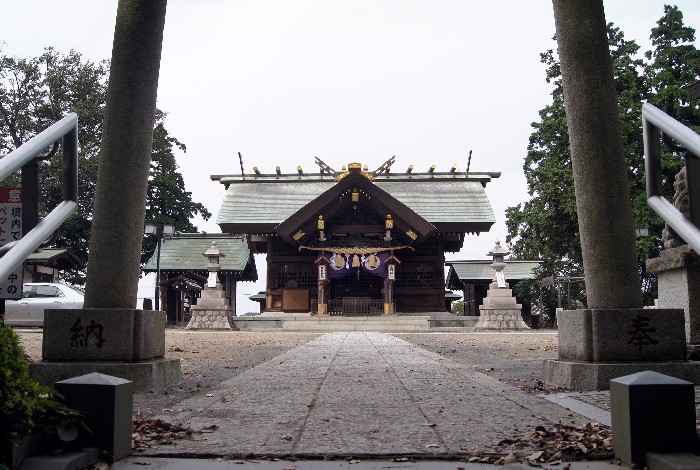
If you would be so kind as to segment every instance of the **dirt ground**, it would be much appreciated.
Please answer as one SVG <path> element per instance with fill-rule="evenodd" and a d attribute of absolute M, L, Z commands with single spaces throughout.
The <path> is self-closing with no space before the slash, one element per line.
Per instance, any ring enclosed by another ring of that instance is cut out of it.
<path fill-rule="evenodd" d="M 218 384 L 319 336 L 320 333 L 265 332 L 198 332 L 169 328 L 166 332 L 166 356 L 180 358 L 184 379 L 182 383 L 162 391 L 150 393 L 139 393 L 134 396 L 134 410 L 147 418 L 166 412 L 176 404 L 197 392 L 205 392 Z M 543 359 L 557 357 L 557 338 L 555 333 L 538 330 L 524 333 L 450 333 L 394 334 L 394 336 L 461 363 L 471 364 L 478 371 L 527 391 L 538 392 L 545 390 L 540 380 Z M 38 332 L 19 332 L 20 339 L 30 360 L 41 360 L 42 333 Z"/>

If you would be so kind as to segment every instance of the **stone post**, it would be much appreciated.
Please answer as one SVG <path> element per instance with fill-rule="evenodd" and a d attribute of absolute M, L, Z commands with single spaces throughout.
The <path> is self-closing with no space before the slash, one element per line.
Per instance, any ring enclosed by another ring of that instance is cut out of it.
<path fill-rule="evenodd" d="M 581 390 L 608 389 L 610 379 L 647 369 L 682 377 L 692 381 L 700 378 L 699 369 L 686 362 L 682 310 L 643 309 L 626 166 L 623 150 L 617 103 L 602 0 L 553 0 L 554 12 L 567 118 L 588 304 L 590 309 L 560 312 L 557 318 L 559 329 L 559 360 L 545 362 L 544 377 L 546 383 Z"/>
<path fill-rule="evenodd" d="M 182 378 L 179 359 L 165 359 L 165 312 L 135 310 L 142 247 L 147 189 L 161 50 L 166 9 L 166 0 L 120 0 L 118 5 L 94 207 L 84 310 L 48 310 L 44 327 L 43 360 L 30 365 L 31 375 L 41 383 L 49 384 L 85 373 L 98 372 L 132 381 L 136 391 L 153 390 L 176 383 Z"/>
<path fill-rule="evenodd" d="M 85 301 L 85 308 L 134 308 L 140 271 L 140 257 L 142 244 L 147 190 L 161 51 L 166 9 L 166 0 L 120 0 L 118 7 L 101 147 L 91 235 Z"/>
<path fill-rule="evenodd" d="M 642 301 L 627 171 L 623 151 L 616 93 L 607 38 L 607 32 L 602 0 L 553 0 L 570 144 L 578 218 L 586 282 L 587 301 L 590 308 L 640 308 Z"/>

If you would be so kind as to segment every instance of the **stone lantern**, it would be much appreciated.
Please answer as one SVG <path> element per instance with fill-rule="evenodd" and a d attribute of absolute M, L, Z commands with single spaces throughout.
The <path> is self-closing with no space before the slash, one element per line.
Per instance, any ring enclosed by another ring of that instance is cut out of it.
<path fill-rule="evenodd" d="M 226 294 L 218 280 L 218 273 L 221 269 L 220 258 L 226 256 L 218 248 L 216 241 L 213 241 L 211 247 L 203 253 L 207 261 L 207 265 L 208 275 L 207 284 L 203 290 L 197 304 L 191 306 L 191 320 L 185 329 L 231 329 L 231 319 L 234 312 L 226 298 Z"/>
<path fill-rule="evenodd" d="M 506 283 L 503 270 L 506 266 L 504 258 L 511 253 L 500 245 L 500 241 L 496 241 L 495 247 L 487 254 L 494 259 L 490 265 L 495 271 L 495 277 L 488 290 L 487 295 L 483 300 L 483 304 L 479 306 L 480 317 L 474 329 L 530 329 L 523 320 L 521 315 L 522 307 L 513 295 L 511 290 Z"/>
<path fill-rule="evenodd" d="M 501 247 L 500 243 L 501 242 L 497 240 L 495 245 L 493 249 L 487 254 L 493 257 L 493 261 L 490 265 L 495 271 L 494 281 L 497 285 L 498 288 L 507 288 L 505 281 L 505 277 L 503 273 L 503 269 L 507 266 L 504 260 L 504 258 L 511 253 L 505 248 Z"/>
<path fill-rule="evenodd" d="M 217 242 L 213 241 L 211 247 L 202 254 L 207 258 L 207 269 L 209 273 L 208 278 L 207 287 L 211 288 L 215 288 L 217 283 L 218 277 L 218 272 L 221 268 L 220 261 L 220 257 L 224 257 L 226 255 L 218 249 Z"/>

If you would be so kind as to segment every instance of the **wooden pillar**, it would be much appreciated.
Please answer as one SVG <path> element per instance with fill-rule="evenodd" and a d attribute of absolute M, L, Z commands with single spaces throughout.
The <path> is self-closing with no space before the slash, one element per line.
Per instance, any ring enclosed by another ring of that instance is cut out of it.
<path fill-rule="evenodd" d="M 328 281 L 326 280 L 318 280 L 318 293 L 317 312 L 319 315 L 323 315 L 328 314 L 327 293 L 328 285 L 327 287 Z"/>
<path fill-rule="evenodd" d="M 321 260 L 317 267 L 318 271 L 318 287 L 317 310 L 317 315 L 323 315 L 328 314 L 328 279 L 327 281 L 328 266 Z"/>
<path fill-rule="evenodd" d="M 384 280 L 384 314 L 391 314 L 395 313 L 395 308 L 393 292 L 393 288 L 394 280 L 387 277 Z"/>
<path fill-rule="evenodd" d="M 267 237 L 267 241 L 266 272 L 267 270 L 266 279 L 266 288 L 265 292 L 266 296 L 265 306 L 264 310 L 267 311 L 271 310 L 273 307 L 273 300 L 271 290 L 272 290 L 271 285 L 275 282 L 276 276 L 276 270 L 273 271 L 272 261 L 274 254 L 274 247 L 273 247 L 275 238 L 271 236 Z"/>

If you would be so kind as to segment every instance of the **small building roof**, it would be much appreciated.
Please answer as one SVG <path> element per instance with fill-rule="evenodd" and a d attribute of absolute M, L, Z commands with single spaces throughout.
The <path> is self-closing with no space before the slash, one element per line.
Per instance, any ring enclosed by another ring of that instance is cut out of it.
<path fill-rule="evenodd" d="M 160 270 L 164 272 L 196 272 L 207 273 L 207 259 L 202 254 L 212 246 L 212 242 L 216 241 L 219 249 L 224 255 L 219 260 L 221 267 L 220 271 L 224 273 L 240 273 L 241 280 L 257 280 L 257 274 L 254 259 L 249 249 L 246 237 L 221 234 L 195 233 L 197 234 L 177 234 L 171 237 L 166 237 L 162 240 L 160 254 Z M 153 272 L 157 271 L 157 253 L 155 253 L 144 266 L 142 271 Z"/>
<path fill-rule="evenodd" d="M 46 266 L 63 270 L 68 269 L 84 269 L 86 266 L 84 262 L 79 258 L 68 248 L 45 248 L 30 254 L 26 259 L 25 264 Z"/>
<path fill-rule="evenodd" d="M 447 278 L 447 284 L 450 289 L 461 289 L 463 284 L 481 284 L 491 282 L 495 275 L 495 271 L 490 265 L 494 260 L 467 260 L 465 261 L 451 261 L 444 263 L 450 267 Z M 535 278 L 534 269 L 541 265 L 542 261 L 533 261 L 505 260 L 506 266 L 503 270 L 506 280 L 515 282 L 525 279 L 531 279 Z"/>
<path fill-rule="evenodd" d="M 265 291 L 261 291 L 256 294 L 250 295 L 248 298 L 249 300 L 254 301 L 261 302 L 265 302 L 267 298 Z"/>
<path fill-rule="evenodd" d="M 456 301 L 461 299 L 462 295 L 454 292 L 450 290 L 446 290 L 445 295 L 446 300 Z"/>

